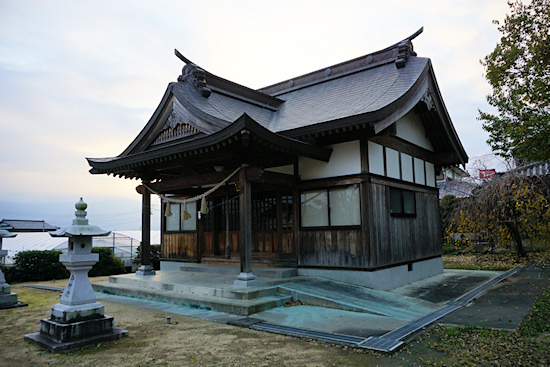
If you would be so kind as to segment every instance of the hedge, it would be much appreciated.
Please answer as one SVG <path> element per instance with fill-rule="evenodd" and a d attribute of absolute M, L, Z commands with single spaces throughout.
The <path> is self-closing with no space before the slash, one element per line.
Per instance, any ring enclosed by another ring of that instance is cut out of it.
<path fill-rule="evenodd" d="M 46 250 L 44 251 L 22 251 L 17 253 L 14 257 L 14 266 L 8 272 L 11 281 L 14 282 L 39 281 L 69 278 L 70 272 L 59 261 L 59 256 L 62 252 L 58 250 Z"/>
<path fill-rule="evenodd" d="M 114 256 L 110 247 L 92 247 L 92 253 L 99 253 L 99 261 L 93 267 L 89 274 L 90 277 L 113 275 L 126 273 L 125 266 L 122 260 Z"/>
<path fill-rule="evenodd" d="M 63 253 L 58 250 L 48 250 L 44 251 L 21 251 L 14 256 L 14 266 L 2 266 L 2 270 L 8 283 L 18 282 L 39 281 L 68 278 L 70 273 L 63 264 L 59 262 L 59 255 Z M 99 253 L 99 260 L 89 272 L 88 276 L 95 276 L 112 275 L 126 273 L 124 263 L 120 259 L 113 256 L 111 248 L 107 247 L 96 247 L 92 249 L 92 253 Z"/>

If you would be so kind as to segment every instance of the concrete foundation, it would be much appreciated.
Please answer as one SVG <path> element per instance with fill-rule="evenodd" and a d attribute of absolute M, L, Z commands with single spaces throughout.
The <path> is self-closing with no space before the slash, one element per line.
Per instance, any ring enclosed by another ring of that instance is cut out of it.
<path fill-rule="evenodd" d="M 436 258 L 393 267 L 375 271 L 347 270 L 338 270 L 307 268 L 298 268 L 298 276 L 320 277 L 379 290 L 389 290 L 439 274 L 443 273 L 443 261 L 442 257 Z"/>

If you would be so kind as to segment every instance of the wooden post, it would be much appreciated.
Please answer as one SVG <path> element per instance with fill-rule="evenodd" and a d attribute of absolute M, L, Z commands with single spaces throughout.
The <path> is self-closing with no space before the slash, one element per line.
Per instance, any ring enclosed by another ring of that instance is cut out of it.
<path fill-rule="evenodd" d="M 240 230 L 239 237 L 241 264 L 240 268 L 241 272 L 234 281 L 234 285 L 249 286 L 257 285 L 258 281 L 252 273 L 252 227 L 251 223 L 252 217 L 252 204 L 251 185 L 246 176 L 247 169 L 243 167 L 239 173 L 239 190 Z"/>
<path fill-rule="evenodd" d="M 142 230 L 141 253 L 141 264 L 140 268 L 136 271 L 136 275 L 154 275 L 155 272 L 151 266 L 150 255 L 150 241 L 151 219 L 151 194 L 144 184 L 142 185 L 140 190 L 142 195 Z"/>
<path fill-rule="evenodd" d="M 221 253 L 219 243 L 219 237 L 222 211 L 221 208 L 222 201 L 220 197 L 215 197 L 213 201 L 212 216 L 212 238 L 213 256 L 220 256 Z"/>

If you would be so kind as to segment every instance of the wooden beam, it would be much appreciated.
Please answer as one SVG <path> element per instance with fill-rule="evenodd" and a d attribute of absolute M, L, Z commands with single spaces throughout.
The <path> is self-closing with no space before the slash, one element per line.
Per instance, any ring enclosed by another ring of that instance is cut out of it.
<path fill-rule="evenodd" d="M 369 139 L 374 142 L 410 155 L 416 157 L 432 162 L 436 161 L 435 153 L 423 148 L 421 148 L 399 138 L 391 136 L 377 136 Z"/>
<path fill-rule="evenodd" d="M 205 174 L 189 176 L 166 180 L 150 184 L 150 188 L 157 192 L 162 193 L 188 188 L 195 186 L 199 186 L 217 184 L 226 178 L 232 171 L 224 171 L 222 172 L 214 172 Z M 261 178 L 263 173 L 262 169 L 258 167 L 251 167 L 247 169 L 247 176 L 250 177 L 250 181 L 255 181 Z M 236 182 L 239 180 L 238 175 L 234 175 L 228 182 Z"/>
<path fill-rule="evenodd" d="M 241 273 L 251 273 L 252 271 L 251 261 L 252 255 L 252 228 L 251 224 L 252 216 L 252 212 L 251 208 L 252 206 L 251 183 L 246 179 L 248 169 L 242 169 L 239 175 L 239 183 L 240 193 L 239 197 L 240 223 L 240 232 L 239 236 L 241 264 Z"/>

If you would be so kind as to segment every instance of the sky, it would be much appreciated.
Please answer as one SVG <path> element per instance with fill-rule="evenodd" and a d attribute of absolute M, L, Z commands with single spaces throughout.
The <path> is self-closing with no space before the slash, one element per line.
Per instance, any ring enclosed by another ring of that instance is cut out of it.
<path fill-rule="evenodd" d="M 260 88 L 382 49 L 407 37 L 423 26 L 425 31 L 412 42 L 419 56 L 431 59 L 442 95 L 456 130 L 471 160 L 471 165 L 497 165 L 486 142 L 488 136 L 477 119 L 478 110 L 493 111 L 485 100 L 490 91 L 480 60 L 494 49 L 501 35 L 491 20 L 502 20 L 509 9 L 505 0 L 413 0 L 263 1 L 258 0 L 186 1 L 88 1 L 54 1 L 0 0 L 0 219 L 42 219 L 61 227 L 71 225 L 75 204 L 81 196 L 87 202 L 89 222 L 108 230 L 139 230 L 141 223 L 141 197 L 134 189 L 140 182 L 103 175 L 91 175 L 85 157 L 111 157 L 120 154 L 144 127 L 158 105 L 169 82 L 176 81 L 184 64 L 174 56 L 174 48 L 207 71 L 251 88 Z M 159 200 L 153 197 L 152 229 L 159 229 Z"/>

